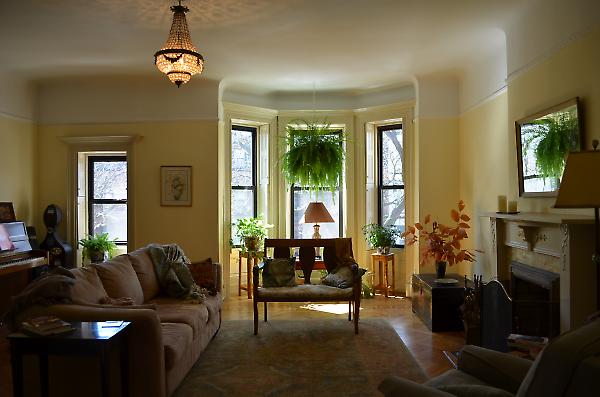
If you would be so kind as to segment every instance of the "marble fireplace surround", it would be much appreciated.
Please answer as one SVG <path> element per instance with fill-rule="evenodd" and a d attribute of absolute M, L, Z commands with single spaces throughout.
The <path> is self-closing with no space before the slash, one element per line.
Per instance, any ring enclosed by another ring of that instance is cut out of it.
<path fill-rule="evenodd" d="M 519 262 L 560 275 L 560 333 L 583 324 L 587 316 L 596 310 L 596 270 L 590 259 L 594 251 L 594 232 L 593 218 L 586 216 L 542 213 L 520 213 L 516 214 L 486 213 L 481 215 L 490 219 L 490 224 L 492 261 L 491 266 L 497 273 L 492 275 L 503 281 L 510 281 L 511 262 Z"/>

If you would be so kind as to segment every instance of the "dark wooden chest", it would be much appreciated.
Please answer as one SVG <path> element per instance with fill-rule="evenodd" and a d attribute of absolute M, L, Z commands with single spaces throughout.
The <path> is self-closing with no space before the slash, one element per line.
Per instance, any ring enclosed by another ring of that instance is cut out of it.
<path fill-rule="evenodd" d="M 412 279 L 412 310 L 427 326 L 432 332 L 443 331 L 459 331 L 463 330 L 463 326 L 461 318 L 460 307 L 463 302 L 465 290 L 464 276 L 457 274 L 447 274 L 445 278 L 452 278 L 458 280 L 458 283 L 451 285 L 442 285 L 435 282 L 436 274 L 413 274 Z M 467 280 L 468 287 L 472 287 L 471 281 Z"/>

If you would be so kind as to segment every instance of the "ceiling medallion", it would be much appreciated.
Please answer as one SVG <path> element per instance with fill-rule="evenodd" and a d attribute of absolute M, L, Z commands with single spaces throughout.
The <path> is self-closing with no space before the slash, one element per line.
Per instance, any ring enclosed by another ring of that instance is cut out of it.
<path fill-rule="evenodd" d="M 181 5 L 181 0 L 179 0 L 179 4 L 175 5 L 170 8 L 174 15 L 168 38 L 164 46 L 154 54 L 155 64 L 160 71 L 166 74 L 170 81 L 179 86 L 188 82 L 193 75 L 202 73 L 204 60 L 201 54 L 198 53 L 196 48 L 192 43 L 185 15 L 190 10 L 186 7 Z"/>

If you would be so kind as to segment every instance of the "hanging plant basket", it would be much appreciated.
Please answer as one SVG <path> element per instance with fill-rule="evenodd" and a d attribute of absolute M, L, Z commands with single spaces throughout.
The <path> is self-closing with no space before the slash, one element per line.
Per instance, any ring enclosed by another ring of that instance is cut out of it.
<path fill-rule="evenodd" d="M 338 188 L 343 173 L 344 157 L 344 134 L 331 131 L 329 124 L 322 125 L 299 120 L 287 125 L 285 141 L 288 148 L 282 159 L 282 168 L 283 174 L 288 184 L 305 187 L 312 191 L 326 189 L 334 191 Z"/>

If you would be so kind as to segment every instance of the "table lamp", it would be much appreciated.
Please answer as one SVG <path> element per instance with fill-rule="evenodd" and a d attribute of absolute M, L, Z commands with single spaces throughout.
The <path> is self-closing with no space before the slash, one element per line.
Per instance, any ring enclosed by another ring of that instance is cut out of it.
<path fill-rule="evenodd" d="M 320 227 L 319 223 L 330 223 L 335 222 L 325 206 L 323 202 L 310 202 L 304 214 L 304 223 L 315 223 L 314 227 L 314 232 L 312 238 L 317 239 L 321 238 L 319 231 Z"/>
<path fill-rule="evenodd" d="M 600 221 L 599 217 L 600 197 L 600 185 L 594 179 L 600 175 L 600 151 L 597 152 L 598 140 L 594 140 L 592 144 L 594 149 L 593 151 L 572 152 L 568 155 L 562 179 L 559 188 L 558 194 L 554 208 L 593 208 L 595 217 L 595 230 L 594 234 L 595 244 L 595 250 L 592 256 L 592 261 L 596 266 L 597 309 L 600 309 Z"/>

